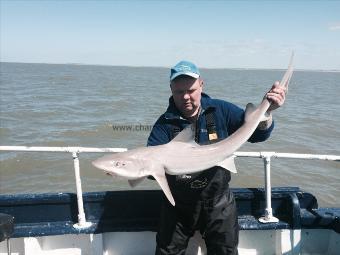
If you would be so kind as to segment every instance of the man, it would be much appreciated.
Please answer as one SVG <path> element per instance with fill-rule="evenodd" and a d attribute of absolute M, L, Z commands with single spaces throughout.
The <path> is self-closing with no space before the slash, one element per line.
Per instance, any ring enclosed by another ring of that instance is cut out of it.
<path fill-rule="evenodd" d="M 196 230 L 200 230 L 207 247 L 208 255 L 215 255 L 237 254 L 238 236 L 238 225 L 235 201 L 232 193 L 229 189 L 230 173 L 221 167 L 217 166 L 195 174 L 175 176 L 171 175 L 166 176 L 176 203 L 174 208 L 165 198 L 162 207 L 159 231 L 156 238 L 157 240 L 156 255 L 174 254 L 178 255 L 184 254 L 190 238 Z M 230 103 L 221 100 L 213 99 L 203 93 L 203 80 L 198 69 L 193 63 L 186 61 L 181 61 L 171 69 L 170 84 L 172 95 L 169 100 L 169 105 L 166 111 L 156 122 L 148 139 L 148 147 L 168 143 L 183 129 L 191 123 L 196 126 L 195 141 L 202 145 L 216 142 L 229 136 L 243 124 L 244 116 L 244 110 Z M 260 142 L 267 139 L 274 127 L 271 112 L 282 105 L 285 99 L 285 92 L 276 81 L 272 88 L 265 96 L 272 103 L 267 112 L 270 116 L 268 120 L 261 122 L 249 140 L 251 142 Z"/>

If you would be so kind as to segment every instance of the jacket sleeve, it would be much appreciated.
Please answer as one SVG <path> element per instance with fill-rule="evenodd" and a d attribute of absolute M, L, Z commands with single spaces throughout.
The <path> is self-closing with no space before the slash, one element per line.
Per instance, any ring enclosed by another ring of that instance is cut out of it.
<path fill-rule="evenodd" d="M 250 137 L 248 141 L 253 143 L 260 142 L 267 140 L 270 136 L 272 131 L 274 128 L 274 119 L 271 125 L 268 129 L 264 130 L 261 130 L 257 128 L 254 132 L 252 136 Z"/>
<path fill-rule="evenodd" d="M 168 143 L 171 139 L 170 138 L 170 133 L 168 129 L 166 124 L 164 123 L 159 119 L 155 124 L 152 129 L 147 141 L 147 146 L 153 146 L 160 145 Z"/>
<path fill-rule="evenodd" d="M 227 126 L 229 135 L 233 133 L 239 128 L 241 127 L 244 122 L 244 110 L 235 105 L 231 104 L 229 104 L 225 110 L 226 117 L 227 121 Z M 272 124 L 268 129 L 264 130 L 256 129 L 252 135 L 248 140 L 248 141 L 252 143 L 265 141 L 269 138 L 271 133 L 274 128 L 274 120 Z"/>

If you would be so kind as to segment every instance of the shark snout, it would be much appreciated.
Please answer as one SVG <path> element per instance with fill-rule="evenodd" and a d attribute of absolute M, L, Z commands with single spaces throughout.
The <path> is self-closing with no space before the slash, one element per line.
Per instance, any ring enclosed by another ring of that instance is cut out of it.
<path fill-rule="evenodd" d="M 100 161 L 101 160 L 96 159 L 98 160 L 92 161 L 92 165 L 97 168 L 102 169 L 102 165 Z"/>
<path fill-rule="evenodd" d="M 117 173 L 116 175 L 108 166 L 108 162 L 105 162 L 107 161 L 100 159 L 98 159 L 94 161 L 93 160 L 92 165 L 95 167 L 99 169 L 103 170 L 106 175 L 109 175 L 113 177 L 117 177 Z"/>
<path fill-rule="evenodd" d="M 105 171 L 106 172 L 112 172 L 109 170 L 111 170 L 109 166 L 110 166 L 109 162 L 105 161 L 107 160 L 98 159 L 94 161 L 93 160 L 92 165 L 97 168 Z"/>

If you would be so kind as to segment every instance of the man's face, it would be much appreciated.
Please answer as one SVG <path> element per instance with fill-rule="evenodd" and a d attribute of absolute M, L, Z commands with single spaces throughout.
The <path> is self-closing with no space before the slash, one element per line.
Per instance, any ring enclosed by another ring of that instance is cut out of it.
<path fill-rule="evenodd" d="M 198 113 L 200 105 L 201 95 L 203 87 L 203 80 L 199 78 L 197 79 L 193 78 L 189 76 L 180 76 L 171 82 L 171 89 L 173 97 L 175 104 L 178 109 L 183 115 L 183 116 L 187 118 L 195 116 Z"/>

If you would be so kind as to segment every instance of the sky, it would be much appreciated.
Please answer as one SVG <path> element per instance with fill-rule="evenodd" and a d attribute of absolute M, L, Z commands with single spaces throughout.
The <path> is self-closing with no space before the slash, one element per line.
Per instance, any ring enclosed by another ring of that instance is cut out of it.
<path fill-rule="evenodd" d="M 0 62 L 97 64 L 99 65 L 148 66 L 172 66 L 182 59 L 193 61 L 200 67 L 211 68 L 286 68 L 292 51 L 295 53 L 295 69 L 340 70 L 340 1 L 303 1 L 295 0 L 277 1 L 273 0 L 261 1 L 214 1 L 136 0 L 116 1 L 102 0 L 96 1 L 48 0 L 32 1 L 0 0 Z"/>

